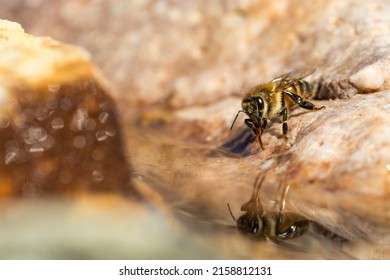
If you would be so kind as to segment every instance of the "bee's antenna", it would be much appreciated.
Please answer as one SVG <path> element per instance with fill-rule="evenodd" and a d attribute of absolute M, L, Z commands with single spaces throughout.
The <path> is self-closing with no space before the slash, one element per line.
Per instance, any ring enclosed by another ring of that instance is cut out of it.
<path fill-rule="evenodd" d="M 239 114 L 245 112 L 244 110 L 239 110 L 236 115 L 230 129 L 231 131 L 233 127 Z"/>
<path fill-rule="evenodd" d="M 233 214 L 230 207 L 229 203 L 227 203 L 227 206 L 230 213 L 234 221 L 236 222 L 236 219 Z"/>

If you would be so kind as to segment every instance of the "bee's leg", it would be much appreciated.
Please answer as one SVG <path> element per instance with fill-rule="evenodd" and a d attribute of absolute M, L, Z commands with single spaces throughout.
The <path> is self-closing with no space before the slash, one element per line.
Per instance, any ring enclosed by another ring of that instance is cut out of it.
<path fill-rule="evenodd" d="M 256 129 L 254 124 L 252 120 L 250 119 L 245 119 L 244 122 L 251 130 L 252 128 L 252 131 L 255 131 Z"/>
<path fill-rule="evenodd" d="M 285 90 L 284 93 L 285 94 L 288 96 L 301 107 L 308 110 L 312 110 L 315 111 L 320 110 L 325 108 L 325 106 L 317 107 L 312 103 L 303 99 L 303 98 L 298 95 Z"/>
<path fill-rule="evenodd" d="M 264 131 L 268 124 L 268 119 L 267 118 L 263 118 L 262 121 L 261 127 L 263 131 Z"/>
<path fill-rule="evenodd" d="M 252 142 L 257 139 L 262 150 L 264 150 L 264 149 L 261 138 L 262 133 L 262 129 L 261 128 L 256 126 L 251 119 L 245 119 L 244 121 L 247 126 L 252 129 L 252 131 L 254 135 L 253 141 L 250 142 Z"/>
<path fill-rule="evenodd" d="M 282 118 L 283 122 L 282 127 L 284 138 L 286 140 L 288 140 L 287 133 L 288 133 L 287 116 L 287 108 L 284 108 L 281 112 Z"/>
<path fill-rule="evenodd" d="M 280 228 L 281 224 L 277 224 L 275 230 L 275 231 L 272 235 L 268 236 L 270 240 L 279 245 L 289 249 L 304 252 L 306 252 L 306 249 L 302 247 L 291 244 L 283 241 L 291 238 L 292 239 L 300 236 L 306 232 L 309 226 L 309 221 L 307 220 L 301 220 L 291 225 L 288 229 L 283 232 L 280 232 Z"/>
<path fill-rule="evenodd" d="M 258 137 L 257 129 L 256 129 L 255 125 L 251 119 L 245 119 L 244 122 L 252 131 L 253 136 L 251 140 L 249 141 L 252 143 L 256 141 Z"/>
<path fill-rule="evenodd" d="M 278 224 L 280 225 L 284 223 L 284 212 L 286 197 L 290 187 L 290 185 L 288 184 L 284 186 L 283 187 L 281 183 L 278 188 L 282 190 L 281 194 L 281 198 L 279 202 L 279 211 Z"/>
<path fill-rule="evenodd" d="M 278 219 L 275 231 L 276 237 L 280 239 L 290 239 L 298 237 L 305 233 L 308 230 L 309 226 L 309 220 L 301 220 L 297 222 L 294 223 L 290 226 L 284 231 L 280 230 L 283 224 L 285 223 L 284 212 L 286 196 L 288 192 L 290 185 L 286 185 L 283 189 L 283 191 L 281 199 L 279 205 L 279 212 Z"/>
<path fill-rule="evenodd" d="M 253 137 L 250 141 L 250 142 L 254 142 L 256 139 L 257 134 L 256 133 L 256 129 L 254 124 L 252 120 L 250 119 L 245 119 L 244 122 L 251 130 L 253 135 Z"/>

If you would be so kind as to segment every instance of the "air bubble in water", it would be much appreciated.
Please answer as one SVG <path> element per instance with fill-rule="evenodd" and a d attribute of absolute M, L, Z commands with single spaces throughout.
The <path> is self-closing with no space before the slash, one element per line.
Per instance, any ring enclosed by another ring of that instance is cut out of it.
<path fill-rule="evenodd" d="M 101 171 L 100 171 L 96 169 L 94 171 L 93 169 L 92 176 L 92 180 L 95 182 L 101 182 L 104 178 L 104 177 Z"/>
<path fill-rule="evenodd" d="M 41 143 L 45 150 L 48 150 L 49 149 L 54 145 L 55 141 L 53 136 L 52 135 L 48 135 L 48 137 L 43 141 Z"/>
<path fill-rule="evenodd" d="M 96 137 L 98 141 L 103 141 L 107 139 L 108 137 L 105 131 L 104 130 L 100 130 L 96 132 Z"/>
<path fill-rule="evenodd" d="M 62 118 L 58 117 L 57 117 L 53 119 L 51 123 L 51 125 L 53 129 L 62 129 L 64 126 L 64 122 Z"/>
<path fill-rule="evenodd" d="M 86 142 L 86 140 L 84 136 L 80 135 L 79 135 L 75 137 L 73 141 L 73 145 L 77 148 L 83 148 L 85 146 Z"/>
<path fill-rule="evenodd" d="M 25 143 L 30 145 L 36 143 L 43 141 L 47 138 L 47 130 L 41 127 L 30 127 L 27 132 L 27 133 L 24 137 L 24 139 Z"/>
<path fill-rule="evenodd" d="M 105 112 L 101 112 L 103 113 L 100 113 L 98 118 L 101 123 L 105 123 L 107 120 L 109 116 L 109 113 Z"/>
<path fill-rule="evenodd" d="M 116 130 L 113 128 L 108 128 L 106 131 L 107 136 L 108 136 L 112 137 L 116 135 Z"/>
<path fill-rule="evenodd" d="M 10 122 L 9 118 L 7 117 L 3 117 L 0 121 L 0 128 L 7 128 L 9 126 Z"/>
<path fill-rule="evenodd" d="M 40 144 L 38 143 L 34 143 L 36 144 L 32 144 L 29 149 L 29 152 L 34 154 L 41 153 L 44 151 L 44 147 Z"/>
<path fill-rule="evenodd" d="M 8 165 L 12 162 L 17 160 L 18 156 L 18 155 L 17 151 L 9 151 L 11 152 L 7 152 L 5 156 L 5 164 Z"/>
<path fill-rule="evenodd" d="M 60 100 L 60 108 L 65 111 L 69 110 L 72 106 L 72 102 L 69 97 L 65 97 Z"/>
<path fill-rule="evenodd" d="M 94 130 L 96 127 L 96 121 L 90 118 L 86 120 L 84 125 L 87 130 Z"/>
<path fill-rule="evenodd" d="M 45 120 L 48 116 L 49 114 L 49 110 L 45 107 L 39 107 L 35 110 L 34 114 L 35 118 L 40 121 L 41 121 Z"/>
<path fill-rule="evenodd" d="M 49 84 L 48 86 L 48 90 L 51 92 L 55 93 L 58 92 L 59 88 L 60 90 L 60 85 L 58 84 Z"/>

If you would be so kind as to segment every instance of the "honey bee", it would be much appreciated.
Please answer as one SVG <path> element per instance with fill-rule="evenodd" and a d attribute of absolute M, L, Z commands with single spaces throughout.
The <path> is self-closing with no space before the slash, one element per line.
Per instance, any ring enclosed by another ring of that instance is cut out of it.
<path fill-rule="evenodd" d="M 290 186 L 288 185 L 282 188 L 282 195 L 279 204 L 279 208 L 277 212 L 274 211 L 266 212 L 261 203 L 259 196 L 259 191 L 265 179 L 265 175 L 261 176 L 258 176 L 255 182 L 250 200 L 242 205 L 241 210 L 246 212 L 236 220 L 228 204 L 227 203 L 228 209 L 240 232 L 256 240 L 264 240 L 269 239 L 277 244 L 296 249 L 297 247 L 289 246 L 282 241 L 299 237 L 308 231 L 309 228 L 325 237 L 341 244 L 349 240 L 332 232 L 318 223 L 307 219 L 295 213 L 286 213 L 284 212 L 286 196 Z"/>
<path fill-rule="evenodd" d="M 260 175 L 256 180 L 250 200 L 242 205 L 241 210 L 247 212 L 236 220 L 228 203 L 228 209 L 240 232 L 250 236 L 252 238 L 258 240 L 264 240 L 267 238 L 276 243 L 280 244 L 280 241 L 299 237 L 307 231 L 309 226 L 309 220 L 304 219 L 297 215 L 289 215 L 288 219 L 286 219 L 284 211 L 285 203 L 285 198 L 289 188 L 289 184 L 285 189 L 281 198 L 278 212 L 266 212 L 261 203 L 259 196 L 259 191 L 265 178 L 265 174 L 259 181 Z"/>
<path fill-rule="evenodd" d="M 242 109 L 237 112 L 230 129 L 232 129 L 237 118 L 240 113 L 245 113 L 249 118 L 245 119 L 245 123 L 251 130 L 260 145 L 261 149 L 264 149 L 261 137 L 263 132 L 267 126 L 269 120 L 275 117 L 282 117 L 282 129 L 285 140 L 287 140 L 288 124 L 287 126 L 288 113 L 288 109 L 296 104 L 305 109 L 315 111 L 325 108 L 324 106 L 318 107 L 305 99 L 311 98 L 313 94 L 311 84 L 303 79 L 313 73 L 316 69 L 300 69 L 285 74 L 278 77 L 267 83 L 261 84 L 249 90 L 246 94 L 242 101 Z"/>

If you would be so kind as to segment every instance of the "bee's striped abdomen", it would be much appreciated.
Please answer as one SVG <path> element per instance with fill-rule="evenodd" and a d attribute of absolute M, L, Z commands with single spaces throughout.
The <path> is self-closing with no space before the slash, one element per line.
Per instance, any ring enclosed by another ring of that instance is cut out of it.
<path fill-rule="evenodd" d="M 306 81 L 302 80 L 296 80 L 289 86 L 288 90 L 304 98 L 305 99 L 310 99 L 315 96 L 313 96 L 312 88 L 311 84 Z"/>

